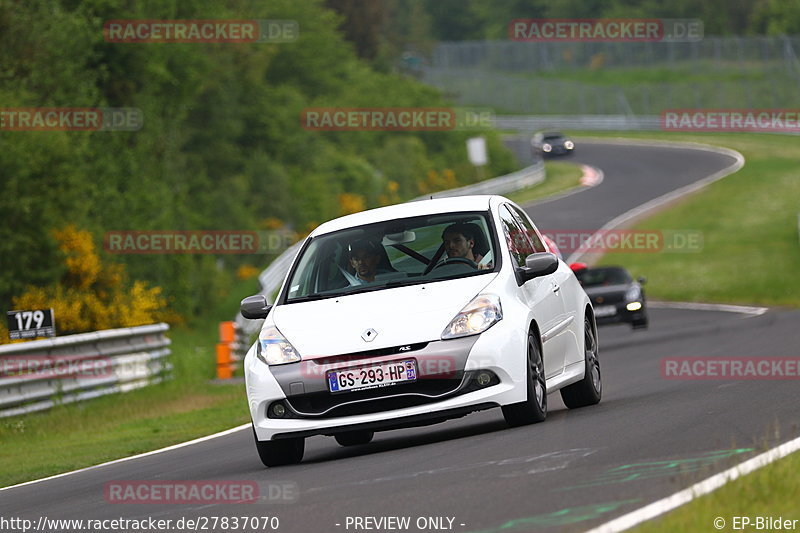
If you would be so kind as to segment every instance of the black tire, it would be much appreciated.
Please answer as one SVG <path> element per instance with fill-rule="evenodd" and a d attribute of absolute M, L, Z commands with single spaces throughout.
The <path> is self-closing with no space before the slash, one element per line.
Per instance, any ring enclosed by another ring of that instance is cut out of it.
<path fill-rule="evenodd" d="M 585 356 L 585 377 L 580 381 L 561 389 L 562 400 L 567 407 L 573 409 L 596 404 L 600 402 L 602 394 L 602 383 L 598 353 L 597 336 L 593 321 L 587 316 L 585 320 L 584 348 Z"/>
<path fill-rule="evenodd" d="M 335 439 L 340 446 L 351 446 L 368 444 L 374 438 L 374 432 L 363 430 L 361 431 L 353 431 L 334 435 Z"/>
<path fill-rule="evenodd" d="M 532 332 L 529 331 L 527 345 L 527 400 L 519 403 L 502 406 L 503 415 L 508 425 L 514 427 L 541 422 L 546 419 L 547 411 L 547 395 L 546 381 L 543 361 L 540 350 Z"/>
<path fill-rule="evenodd" d="M 644 319 L 638 320 L 632 322 L 632 329 L 636 330 L 637 329 L 647 329 L 649 325 L 649 322 L 646 316 Z"/>
<path fill-rule="evenodd" d="M 259 441 L 253 428 L 255 442 L 258 454 L 262 462 L 266 467 L 270 467 L 297 464 L 301 462 L 304 454 L 304 446 L 305 440 L 302 438 L 296 438 L 268 441 Z"/>

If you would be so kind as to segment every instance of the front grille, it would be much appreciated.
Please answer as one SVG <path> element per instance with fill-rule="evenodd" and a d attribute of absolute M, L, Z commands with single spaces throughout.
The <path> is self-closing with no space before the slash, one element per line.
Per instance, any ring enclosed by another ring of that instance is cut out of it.
<path fill-rule="evenodd" d="M 607 293 L 609 294 L 595 295 L 591 296 L 590 298 L 594 305 L 611 305 L 623 302 L 624 301 L 625 293 Z"/>
<path fill-rule="evenodd" d="M 414 382 L 374 389 L 334 394 L 327 392 L 319 392 L 286 398 L 287 402 L 292 410 L 302 417 L 304 415 L 318 417 L 336 417 L 379 412 L 387 410 L 413 406 L 440 400 L 442 396 L 456 392 L 465 381 L 461 372 L 452 379 L 420 379 Z"/>
<path fill-rule="evenodd" d="M 289 397 L 285 402 L 289 409 L 288 418 L 330 418 L 375 413 L 427 404 L 441 400 L 447 397 L 463 394 L 498 384 L 500 380 L 492 371 L 480 371 L 490 376 L 490 382 L 479 386 L 475 378 L 477 372 L 472 372 L 460 373 L 452 379 L 421 379 L 416 382 L 382 388 L 335 394 L 321 392 Z"/>

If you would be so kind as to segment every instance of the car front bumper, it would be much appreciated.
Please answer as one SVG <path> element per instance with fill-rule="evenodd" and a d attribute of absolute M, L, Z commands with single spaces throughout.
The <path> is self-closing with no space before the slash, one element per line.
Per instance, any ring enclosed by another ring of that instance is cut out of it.
<path fill-rule="evenodd" d="M 366 352 L 364 356 L 352 354 L 271 367 L 256 358 L 252 347 L 245 360 L 244 366 L 250 412 L 258 439 L 267 440 L 323 434 L 328 435 L 358 429 L 384 430 L 428 424 L 464 415 L 473 411 L 524 401 L 526 396 L 525 377 L 525 359 L 518 355 L 525 345 L 526 338 L 502 320 L 482 334 L 458 339 L 432 341 L 411 351 L 376 355 Z M 328 391 L 326 375 L 328 371 L 373 363 L 409 359 L 416 360 L 419 377 L 414 384 L 401 384 L 373 390 L 333 394 Z M 477 386 L 477 376 L 482 370 L 493 377 L 489 385 Z M 278 418 L 269 409 L 278 401 L 285 407 L 286 416 Z"/>
<path fill-rule="evenodd" d="M 620 303 L 614 304 L 615 310 L 614 315 L 597 316 L 595 317 L 597 325 L 606 325 L 620 323 L 631 323 L 646 320 L 646 307 L 644 306 L 635 311 L 629 311 L 626 307 L 628 302 L 622 302 Z"/>

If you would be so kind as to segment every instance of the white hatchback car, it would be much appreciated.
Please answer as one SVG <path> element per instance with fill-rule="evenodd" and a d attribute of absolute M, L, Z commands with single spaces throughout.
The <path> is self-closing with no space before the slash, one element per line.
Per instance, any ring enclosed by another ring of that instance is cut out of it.
<path fill-rule="evenodd" d="M 375 209 L 342 217 L 322 224 L 308 236 L 294 260 L 274 306 L 270 306 L 263 295 L 247 297 L 240 308 L 244 318 L 266 318 L 257 340 L 244 359 L 247 396 L 259 455 L 266 467 L 302 461 L 305 437 L 330 434 L 343 446 L 369 443 L 376 431 L 427 425 L 498 406 L 511 426 L 540 422 L 547 416 L 547 394 L 560 390 L 564 402 L 570 409 L 598 403 L 602 394 L 595 321 L 590 301 L 568 265 L 546 250 L 538 231 L 520 207 L 502 196 L 471 196 L 414 202 Z"/>

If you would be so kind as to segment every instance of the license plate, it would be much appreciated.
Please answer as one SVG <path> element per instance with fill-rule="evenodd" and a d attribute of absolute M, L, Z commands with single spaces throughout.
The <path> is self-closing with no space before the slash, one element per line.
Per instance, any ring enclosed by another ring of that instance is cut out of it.
<path fill-rule="evenodd" d="M 417 377 L 415 360 L 407 360 L 391 361 L 381 364 L 350 368 L 327 372 L 327 378 L 328 386 L 331 393 L 345 392 L 390 386 L 399 383 L 415 381 Z"/>
<path fill-rule="evenodd" d="M 607 306 L 599 306 L 594 308 L 594 312 L 596 317 L 605 317 L 612 316 L 617 314 L 617 310 L 616 306 L 611 305 Z"/>

